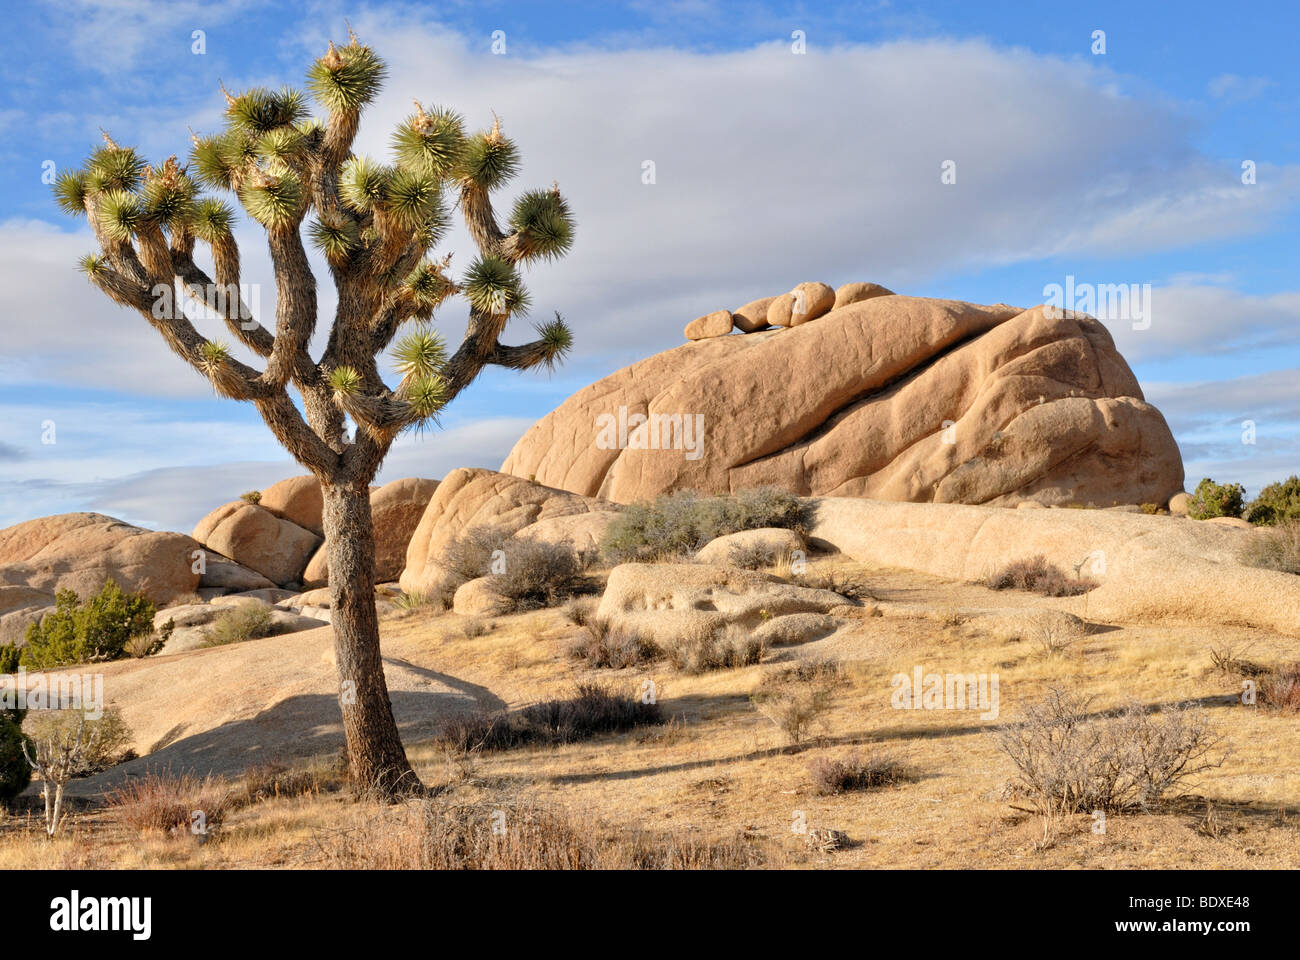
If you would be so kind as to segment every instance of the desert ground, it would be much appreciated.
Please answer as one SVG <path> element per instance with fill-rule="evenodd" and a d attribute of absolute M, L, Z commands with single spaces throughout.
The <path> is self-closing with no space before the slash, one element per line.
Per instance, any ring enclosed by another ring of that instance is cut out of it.
<path fill-rule="evenodd" d="M 774 571 L 791 582 L 850 584 L 869 610 L 818 641 L 767 650 L 759 664 L 689 675 L 661 662 L 618 670 L 587 668 L 566 652 L 581 630 L 561 608 L 483 618 L 463 616 L 428 606 L 388 614 L 380 625 L 393 704 L 410 758 L 434 798 L 389 806 L 352 797 L 343 784 L 330 628 L 103 665 L 109 704 L 119 707 L 137 737 L 138 758 L 70 786 L 72 814 L 59 838 L 44 839 L 36 784 L 0 824 L 0 867 L 275 868 L 409 865 L 420 803 L 547 811 L 610 847 L 648 836 L 718 858 L 706 865 L 805 868 L 1279 868 L 1300 865 L 1300 716 L 1241 705 L 1239 680 L 1214 668 L 1210 650 L 1228 650 L 1264 663 L 1294 658 L 1294 639 L 1254 627 L 1195 622 L 1105 622 L 1089 616 L 1087 595 L 1054 599 L 815 553 L 802 574 Z M 1056 684 L 1092 695 L 1098 712 L 1134 699 L 1153 709 L 1191 701 L 1204 708 L 1222 741 L 1222 764 L 1198 777 L 1181 796 L 1107 818 L 1103 834 L 1084 813 L 1062 817 L 1049 828 L 1005 790 L 1014 770 L 995 733 Z M 651 678 L 668 722 L 566 744 L 459 752 L 438 739 L 448 721 L 474 710 L 513 709 L 571 692 L 577 683 L 593 679 L 634 692 Z M 210 775 L 203 795 L 244 796 L 206 835 L 138 829 L 104 798 L 149 771 Z M 894 709 L 890 679 L 919 665 L 927 671 L 998 674 L 1001 712 L 983 721 L 977 711 Z M 828 707 L 797 745 L 750 698 L 767 677 L 828 660 L 840 664 Z M 823 797 L 814 791 L 809 764 L 858 752 L 891 758 L 902 773 L 895 783 Z M 1088 624 L 1085 635 L 1055 654 L 1007 624 L 1046 608 L 1070 611 Z M 848 835 L 832 850 L 811 841 L 825 829 Z"/>

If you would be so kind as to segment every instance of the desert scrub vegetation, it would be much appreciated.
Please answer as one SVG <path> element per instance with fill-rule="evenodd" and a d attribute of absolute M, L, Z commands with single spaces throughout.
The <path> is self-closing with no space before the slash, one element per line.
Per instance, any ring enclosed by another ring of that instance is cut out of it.
<path fill-rule="evenodd" d="M 585 573 L 595 558 L 575 550 L 571 544 L 511 538 L 489 528 L 479 527 L 450 542 L 444 551 L 444 564 L 461 578 L 471 580 L 487 576 L 494 591 L 508 600 L 513 611 L 553 607 L 591 589 Z"/>
<path fill-rule="evenodd" d="M 654 642 L 632 631 L 611 626 L 607 621 L 598 619 L 584 620 L 578 636 L 569 646 L 567 652 L 570 658 L 580 661 L 593 668 L 623 669 L 652 662 L 661 658 L 664 654 Z"/>
<path fill-rule="evenodd" d="M 156 831 L 176 834 L 189 832 L 202 837 L 219 827 L 224 819 L 237 805 L 235 791 L 224 781 L 210 776 L 201 778 L 188 773 L 178 775 L 149 771 L 142 776 L 130 779 L 122 786 L 106 794 L 105 801 L 110 811 L 125 825 L 139 831 Z"/>
<path fill-rule="evenodd" d="M 877 598 L 863 578 L 850 572 L 832 569 L 828 572 L 808 572 L 797 578 L 800 585 L 816 589 L 825 589 L 857 602 L 875 602 Z"/>
<path fill-rule="evenodd" d="M 1265 671 L 1257 678 L 1257 698 L 1260 706 L 1278 712 L 1293 713 L 1300 712 L 1300 662 L 1292 662 Z"/>
<path fill-rule="evenodd" d="M 1274 525 L 1291 521 L 1300 521 L 1300 476 L 1293 475 L 1284 481 L 1267 485 L 1261 489 L 1259 495 L 1246 507 L 1245 518 L 1252 523 L 1262 525 Z"/>
<path fill-rule="evenodd" d="M 219 646 L 269 636 L 276 632 L 276 627 L 273 622 L 271 606 L 259 601 L 238 604 L 216 618 L 204 631 L 204 646 Z"/>
<path fill-rule="evenodd" d="M 845 682 L 842 666 L 831 661 L 821 661 L 767 674 L 749 697 L 753 706 L 780 730 L 791 746 L 799 746 L 815 728 L 826 733 L 827 727 L 825 716 L 831 707 L 836 689 Z"/>
<path fill-rule="evenodd" d="M 697 674 L 715 670 L 735 668 L 760 663 L 765 652 L 762 642 L 739 624 L 729 624 L 724 626 L 686 631 L 670 643 L 664 652 L 674 668 L 687 674 Z"/>
<path fill-rule="evenodd" d="M 1245 564 L 1266 569 L 1300 575 L 1300 520 L 1291 519 L 1277 525 L 1253 532 L 1250 541 L 1242 551 L 1242 560 Z"/>
<path fill-rule="evenodd" d="M 658 702 L 649 702 L 601 683 L 583 682 L 578 684 L 570 698 L 544 700 L 513 712 L 471 713 L 453 719 L 444 725 L 439 740 L 446 749 L 460 754 L 501 750 L 530 745 L 552 745 L 580 741 L 604 734 L 622 732 L 638 727 L 663 723 L 666 718 Z"/>
<path fill-rule="evenodd" d="M 1189 779 L 1221 765 L 1227 756 L 1220 736 L 1213 730 L 1203 710 L 1183 704 L 1155 712 L 1134 701 L 1112 711 L 1092 713 L 1093 698 L 1053 686 L 1043 700 L 1028 707 L 1022 720 L 994 734 L 999 747 L 1011 760 L 1017 772 L 1008 785 L 1010 795 L 1027 800 L 1033 812 L 1043 819 L 1045 844 L 1053 824 L 1059 816 L 1080 813 L 1116 813 L 1149 807 L 1179 789 Z"/>
<path fill-rule="evenodd" d="M 816 758 L 809 763 L 808 770 L 814 792 L 820 795 L 833 795 L 854 791 L 860 791 L 907 782 L 916 779 L 909 767 L 892 754 L 882 751 L 872 751 L 865 754 L 853 753 L 844 759 Z"/>
<path fill-rule="evenodd" d="M 240 494 L 240 498 L 243 502 L 255 505 L 260 504 L 262 497 L 261 491 L 255 490 L 251 490 Z"/>
<path fill-rule="evenodd" d="M 54 610 L 29 626 L 25 636 L 26 644 L 20 652 L 20 664 L 33 669 L 48 669 L 66 665 L 114 660 L 123 656 L 131 639 L 152 634 L 155 605 L 142 594 L 125 592 L 110 578 L 98 593 L 83 602 L 74 590 L 57 590 Z"/>
<path fill-rule="evenodd" d="M 1015 589 L 1033 592 L 1050 597 L 1077 596 L 1095 588 L 1098 584 L 1085 578 L 1069 576 L 1057 566 L 1049 563 L 1044 555 L 1038 555 L 1011 562 L 987 578 L 986 585 L 994 590 Z"/>
<path fill-rule="evenodd" d="M 1240 518 L 1244 508 L 1244 488 L 1239 483 L 1220 484 L 1207 477 L 1200 481 L 1192 495 L 1188 508 L 1188 517 L 1201 520 L 1219 517 L 1231 517 Z"/>
<path fill-rule="evenodd" d="M 662 495 L 651 501 L 626 506 L 608 527 L 600 547 L 601 556 L 613 563 L 661 560 L 686 557 L 719 536 L 751 529 L 782 527 L 806 533 L 810 517 L 810 507 L 797 497 L 774 488 L 758 488 L 739 492 L 729 497 L 703 497 L 692 491 L 681 491 Z"/>
<path fill-rule="evenodd" d="M 441 798 L 410 803 L 366 819 L 358 828 L 340 830 L 317 838 L 324 862 L 332 868 L 395 870 L 742 869 L 762 865 L 765 855 L 754 843 L 739 836 L 719 842 L 707 841 L 688 831 L 658 834 L 646 831 L 610 832 L 597 823 L 576 819 L 566 811 L 527 801 L 460 803 Z"/>

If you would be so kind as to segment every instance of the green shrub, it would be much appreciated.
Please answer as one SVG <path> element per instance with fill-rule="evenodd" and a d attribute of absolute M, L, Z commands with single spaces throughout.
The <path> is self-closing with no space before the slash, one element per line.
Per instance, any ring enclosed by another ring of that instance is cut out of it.
<path fill-rule="evenodd" d="M 771 488 L 759 488 L 740 492 L 728 497 L 702 497 L 689 490 L 658 496 L 653 502 L 633 504 L 625 508 L 608 527 L 601 545 L 601 554 L 612 562 L 649 561 L 690 555 L 710 541 L 720 536 L 745 530 L 772 527 L 789 528 L 806 534 L 810 507 L 796 496 Z"/>
<path fill-rule="evenodd" d="M 111 579 L 106 581 L 100 592 L 83 603 L 73 590 L 61 590 L 56 593 L 56 609 L 28 627 L 26 636 L 27 646 L 21 651 L 20 662 L 27 667 L 45 669 L 70 664 L 106 661 L 120 658 L 132 638 L 152 632 L 155 607 L 143 594 L 126 593 Z"/>
<path fill-rule="evenodd" d="M 262 497 L 261 491 L 251 490 L 241 494 L 240 499 L 245 502 L 254 505 L 259 504 Z"/>
<path fill-rule="evenodd" d="M 1252 523 L 1264 525 L 1275 525 L 1290 520 L 1300 520 L 1300 476 L 1293 475 L 1286 480 L 1265 486 L 1246 509 L 1245 518 Z"/>
<path fill-rule="evenodd" d="M 1244 488 L 1239 484 L 1219 484 L 1206 477 L 1198 485 L 1192 496 L 1188 511 L 1190 518 L 1201 520 L 1219 517 L 1241 517 L 1244 504 Z"/>
<path fill-rule="evenodd" d="M 272 619 L 272 609 L 266 604 L 259 602 L 242 603 L 217 617 L 205 630 L 205 646 L 216 646 L 269 636 L 276 631 Z"/>
<path fill-rule="evenodd" d="M 0 674 L 10 674 L 16 672 L 20 663 L 21 655 L 20 649 L 13 643 L 0 644 Z"/>
<path fill-rule="evenodd" d="M 0 710 L 0 803 L 7 803 L 24 790 L 30 781 L 32 771 L 23 753 L 23 743 L 26 738 L 22 732 L 21 726 L 23 718 L 22 712 L 16 711 Z"/>
<path fill-rule="evenodd" d="M 85 721 L 81 733 L 81 743 L 74 756 L 71 775 L 76 777 L 92 775 L 134 756 L 129 750 L 133 735 L 117 708 L 107 708 L 100 716 L 93 718 L 76 709 L 28 710 L 23 726 L 24 733 L 33 741 L 39 743 L 75 743 L 78 727 Z"/>

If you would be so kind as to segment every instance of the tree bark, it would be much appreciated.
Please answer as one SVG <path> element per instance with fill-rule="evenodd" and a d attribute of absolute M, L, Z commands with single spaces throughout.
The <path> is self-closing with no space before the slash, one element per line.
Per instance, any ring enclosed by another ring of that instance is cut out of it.
<path fill-rule="evenodd" d="M 419 791 L 422 787 L 406 756 L 395 721 L 383 669 L 374 591 L 375 583 L 374 538 L 367 482 L 346 481 L 333 484 L 323 483 L 323 523 L 327 553 L 336 659 L 340 685 L 339 694 L 351 776 L 357 788 L 389 801 Z"/>

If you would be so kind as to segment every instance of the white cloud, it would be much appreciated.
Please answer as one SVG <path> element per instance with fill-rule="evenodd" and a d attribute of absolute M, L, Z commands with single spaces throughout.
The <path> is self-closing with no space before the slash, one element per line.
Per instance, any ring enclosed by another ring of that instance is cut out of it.
<path fill-rule="evenodd" d="M 1230 73 L 1225 73 L 1212 78 L 1207 85 L 1207 90 L 1212 97 L 1233 102 L 1240 102 L 1258 97 L 1276 85 L 1275 81 L 1264 77 L 1254 76 L 1242 76 Z"/>

